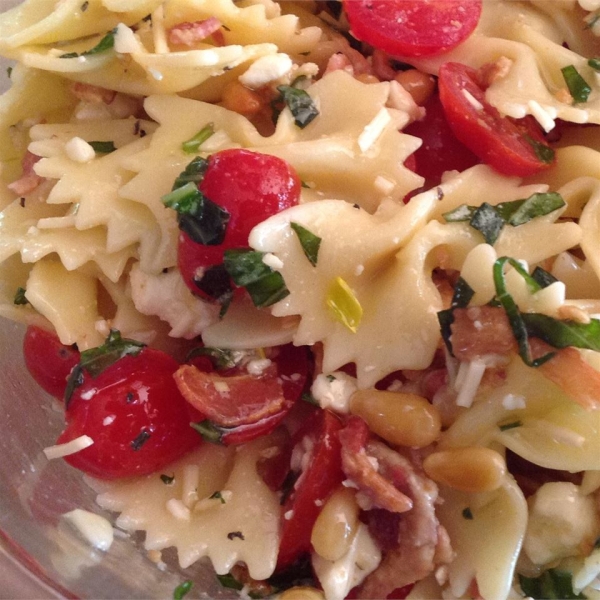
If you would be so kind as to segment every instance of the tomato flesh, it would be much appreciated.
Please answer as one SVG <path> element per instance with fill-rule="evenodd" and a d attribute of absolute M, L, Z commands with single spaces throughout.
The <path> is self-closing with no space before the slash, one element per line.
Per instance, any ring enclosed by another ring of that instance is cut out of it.
<path fill-rule="evenodd" d="M 308 466 L 301 474 L 293 490 L 282 507 L 282 532 L 277 566 L 279 570 L 290 565 L 311 549 L 311 535 L 313 527 L 324 503 L 331 494 L 341 483 L 344 478 L 341 463 L 341 448 L 338 436 L 342 424 L 334 414 L 326 410 L 317 410 L 294 436 L 293 445 L 304 444 L 310 455 Z"/>
<path fill-rule="evenodd" d="M 343 3 L 353 36 L 393 56 L 403 56 L 412 57 L 436 55 L 453 48 L 469 37 L 478 23 L 482 8 L 482 0 L 344 0 Z"/>
<path fill-rule="evenodd" d="M 57 398 L 63 398 L 69 374 L 79 361 L 79 352 L 73 347 L 62 344 L 55 333 L 35 326 L 28 326 L 23 341 L 23 351 L 25 364 L 29 372 L 38 385 L 48 393 Z"/>
<path fill-rule="evenodd" d="M 530 118 L 517 121 L 504 117 L 486 101 L 484 91 L 478 82 L 477 71 L 461 63 L 446 63 L 440 68 L 438 81 L 440 98 L 447 120 L 457 138 L 485 163 L 504 175 L 525 177 L 549 168 L 554 164 L 554 153 L 545 141 L 539 128 Z"/>
<path fill-rule="evenodd" d="M 148 474 L 159 470 L 201 443 L 201 439 L 189 424 L 190 420 L 187 404 L 176 387 L 173 376 L 178 367 L 177 362 L 165 353 L 145 347 L 138 355 L 125 356 L 107 368 L 94 379 L 85 373 L 82 385 L 75 388 L 66 411 L 67 426 L 57 441 L 60 445 L 84 435 L 90 436 L 94 444 L 64 458 L 69 464 L 95 477 L 110 479 Z"/>
<path fill-rule="evenodd" d="M 230 249 L 247 247 L 249 232 L 259 223 L 271 216 L 298 203 L 300 197 L 301 185 L 300 179 L 292 167 L 280 158 L 243 149 L 230 149 L 213 154 L 208 159 L 208 167 L 199 187 L 200 191 L 213 202 L 227 210 L 230 216 L 223 242 L 218 245 L 204 245 L 194 242 L 185 232 L 180 232 L 178 246 L 178 265 L 185 283 L 194 293 L 202 294 L 195 282 L 207 268 L 222 264 L 225 250 Z"/>

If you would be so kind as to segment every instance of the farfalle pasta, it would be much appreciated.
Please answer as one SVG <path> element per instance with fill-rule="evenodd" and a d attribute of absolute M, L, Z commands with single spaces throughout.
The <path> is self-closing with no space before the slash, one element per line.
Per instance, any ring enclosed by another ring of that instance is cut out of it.
<path fill-rule="evenodd" d="M 182 570 L 208 559 L 223 586 L 259 597 L 433 597 L 443 598 L 596 597 L 600 592 L 600 261 L 600 50 L 598 2 L 473 0 L 436 6 L 414 1 L 374 0 L 365 14 L 363 0 L 332 3 L 261 0 L 95 0 L 54 3 L 28 0 L 0 16 L 0 52 L 13 61 L 9 88 L 0 99 L 0 316 L 27 324 L 24 345 L 29 370 L 45 390 L 64 398 L 65 428 L 43 459 L 63 458 L 82 472 L 121 532 L 144 532 L 144 547 L 154 558 L 174 547 Z M 50 348 L 61 354 L 50 376 L 43 366 Z"/>

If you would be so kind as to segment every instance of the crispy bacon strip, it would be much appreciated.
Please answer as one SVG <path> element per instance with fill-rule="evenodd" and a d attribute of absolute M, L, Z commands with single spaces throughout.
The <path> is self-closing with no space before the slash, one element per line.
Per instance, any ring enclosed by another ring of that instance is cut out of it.
<path fill-rule="evenodd" d="M 224 45 L 224 40 L 223 35 L 220 31 L 222 24 L 216 17 L 210 17 L 206 19 L 193 22 L 183 22 L 173 27 L 168 30 L 168 42 L 175 45 L 182 45 L 190 47 L 212 35 L 214 36 L 217 32 L 221 33 L 219 40 L 215 39 L 217 45 Z"/>
<path fill-rule="evenodd" d="M 8 185 L 8 188 L 19 196 L 24 196 L 35 190 L 35 189 L 45 180 L 34 171 L 34 166 L 42 157 L 37 156 L 28 151 L 27 151 L 22 160 L 22 174 L 20 178 Z"/>
<path fill-rule="evenodd" d="M 70 85 L 70 90 L 73 95 L 80 100 L 87 102 L 99 104 L 101 103 L 110 104 L 114 101 L 117 91 L 107 89 L 97 86 L 79 82 L 75 82 Z"/>

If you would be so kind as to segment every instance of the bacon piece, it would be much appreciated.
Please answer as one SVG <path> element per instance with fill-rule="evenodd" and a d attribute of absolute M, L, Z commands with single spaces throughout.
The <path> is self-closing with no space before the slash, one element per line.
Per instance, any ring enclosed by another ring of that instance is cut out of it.
<path fill-rule="evenodd" d="M 42 157 L 37 156 L 28 151 L 27 151 L 22 160 L 22 174 L 20 178 L 8 185 L 8 188 L 19 196 L 24 196 L 35 190 L 44 180 L 44 179 L 35 172 L 33 167 Z"/>
<path fill-rule="evenodd" d="M 382 465 L 377 465 L 371 452 L 371 443 L 368 443 L 369 431 L 365 422 L 359 417 L 354 416 L 349 419 L 345 428 L 340 431 L 339 438 L 342 445 L 342 467 L 345 475 L 359 487 L 360 491 L 366 494 L 376 507 L 395 513 L 406 512 L 412 508 L 412 502 L 399 488 L 404 486 L 403 473 L 397 469 L 385 468 L 381 471 Z"/>
<path fill-rule="evenodd" d="M 373 74 L 379 79 L 383 81 L 389 81 L 394 79 L 397 73 L 390 63 L 391 57 L 382 51 L 377 49 L 373 51 L 372 60 L 372 64 Z"/>
<path fill-rule="evenodd" d="M 496 81 L 507 76 L 512 66 L 513 61 L 505 56 L 502 56 L 495 61 L 485 64 L 478 70 L 477 74 L 478 82 L 485 90 Z"/>
<path fill-rule="evenodd" d="M 454 309 L 454 321 L 451 326 L 452 334 L 451 339 L 453 351 L 456 358 L 462 361 L 470 361 L 477 357 L 493 354 L 503 356 L 512 354 L 517 351 L 517 344 L 505 311 L 501 308 L 488 306 L 477 306 L 464 309 Z"/>
<path fill-rule="evenodd" d="M 70 90 L 73 95 L 80 100 L 92 103 L 98 103 L 110 104 L 114 101 L 117 91 L 107 89 L 93 85 L 79 82 L 75 82 L 70 85 Z"/>
<path fill-rule="evenodd" d="M 354 69 L 350 60 L 344 53 L 338 52 L 339 53 L 332 54 L 328 61 L 323 75 L 326 75 L 334 71 L 343 70 L 347 72 L 352 75 L 354 75 Z"/>
<path fill-rule="evenodd" d="M 183 22 L 173 27 L 168 30 L 168 42 L 175 45 L 182 45 L 190 47 L 212 35 L 220 31 L 222 24 L 216 17 L 210 17 L 206 19 L 193 22 Z M 216 39 L 217 45 L 224 45 L 224 39 L 221 31 L 220 44 Z"/>
<path fill-rule="evenodd" d="M 559 386 L 569 397 L 587 410 L 600 409 L 600 373 L 585 361 L 577 349 L 570 347 L 557 350 L 537 338 L 530 338 L 530 345 L 533 357 L 541 356 L 549 352 L 555 352 L 554 356 L 538 368 L 544 376 Z"/>

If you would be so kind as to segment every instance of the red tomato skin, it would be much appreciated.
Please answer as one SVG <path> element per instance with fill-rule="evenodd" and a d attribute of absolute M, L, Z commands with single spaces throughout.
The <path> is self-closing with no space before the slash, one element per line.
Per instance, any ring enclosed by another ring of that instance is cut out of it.
<path fill-rule="evenodd" d="M 178 265 L 183 278 L 189 288 L 195 293 L 201 293 L 194 282 L 194 278 L 204 269 L 222 263 L 224 251 L 228 249 L 248 247 L 248 235 L 255 226 L 269 217 L 298 203 L 301 190 L 301 182 L 295 170 L 286 162 L 280 158 L 243 149 L 230 149 L 213 154 L 208 159 L 208 167 L 204 177 L 199 186 L 200 191 L 213 202 L 226 209 L 230 216 L 223 242 L 219 245 L 207 246 L 196 243 L 184 232 L 180 232 L 178 246 Z"/>
<path fill-rule="evenodd" d="M 312 529 L 325 501 L 344 479 L 341 463 L 341 446 L 337 435 L 343 424 L 334 414 L 327 410 L 317 410 L 313 415 L 293 437 L 293 447 L 307 435 L 313 442 L 313 455 L 307 470 L 301 474 L 298 487 L 294 489 L 282 507 L 282 530 L 277 569 L 282 569 L 291 565 L 304 553 L 310 551 Z M 318 506 L 314 501 L 321 501 Z"/>
<path fill-rule="evenodd" d="M 438 81 L 440 98 L 447 120 L 457 138 L 485 163 L 504 175 L 524 177 L 537 173 L 551 167 L 555 161 L 544 162 L 537 156 L 531 144 L 526 140 L 527 136 L 540 143 L 547 145 L 540 131 L 530 119 L 515 121 L 503 116 L 486 101 L 484 92 L 477 82 L 477 71 L 459 63 L 446 63 L 440 68 Z M 465 91 L 483 106 L 480 109 L 473 105 L 465 95 Z"/>
<path fill-rule="evenodd" d="M 106 369 L 95 378 L 85 375 L 83 384 L 75 389 L 66 412 L 67 424 L 57 443 L 61 444 L 87 434 L 94 442 L 91 446 L 66 457 L 66 461 L 74 467 L 98 478 L 110 479 L 143 475 L 157 471 L 183 455 L 201 443 L 201 438 L 191 427 L 187 404 L 178 391 L 172 376 L 178 367 L 177 362 L 165 353 L 145 347 L 137 356 L 126 356 Z M 132 444 L 144 431 L 151 434 L 138 450 L 133 449 Z"/>
<path fill-rule="evenodd" d="M 71 346 L 67 346 L 61 343 L 55 333 L 35 326 L 28 326 L 23 341 L 23 351 L 25 364 L 29 372 L 38 385 L 48 393 L 57 398 L 63 398 L 68 378 L 72 368 L 76 366 L 80 359 L 78 351 Z"/>
<path fill-rule="evenodd" d="M 344 0 L 343 3 L 353 36 L 393 56 L 404 56 L 408 57 L 429 56 L 440 54 L 456 46 L 468 38 L 477 25 L 481 14 L 482 0 Z"/>

